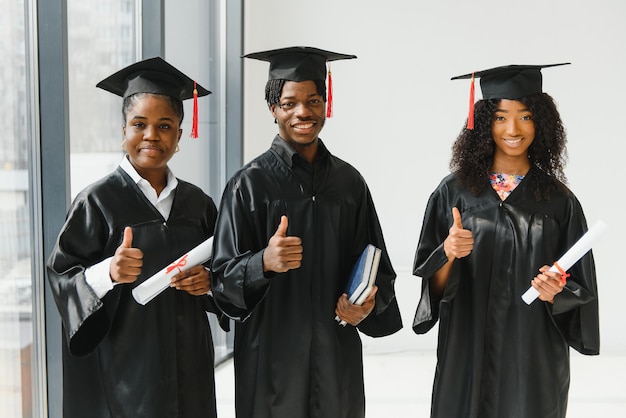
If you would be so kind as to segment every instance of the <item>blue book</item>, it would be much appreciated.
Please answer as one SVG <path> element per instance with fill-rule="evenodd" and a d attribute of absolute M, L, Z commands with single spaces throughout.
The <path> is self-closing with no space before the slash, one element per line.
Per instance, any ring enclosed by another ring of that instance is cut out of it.
<path fill-rule="evenodd" d="M 349 278 L 345 292 L 348 296 L 349 301 L 354 304 L 361 305 L 370 293 L 375 283 L 380 259 L 381 251 L 380 249 L 371 244 L 368 244 L 353 267 L 352 271 Z"/>

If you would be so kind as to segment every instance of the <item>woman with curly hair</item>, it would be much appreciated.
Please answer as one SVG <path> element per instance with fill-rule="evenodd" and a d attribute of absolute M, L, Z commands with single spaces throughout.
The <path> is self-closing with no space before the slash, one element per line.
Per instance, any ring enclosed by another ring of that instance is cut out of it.
<path fill-rule="evenodd" d="M 587 223 L 580 203 L 566 185 L 564 170 L 566 159 L 566 136 L 554 99 L 542 91 L 541 69 L 549 66 L 514 66 L 496 68 L 455 78 L 480 77 L 483 97 L 470 112 L 468 120 L 454 144 L 450 166 L 452 173 L 443 179 L 428 201 L 414 263 L 414 274 L 422 278 L 422 292 L 413 324 L 415 333 L 424 334 L 440 321 L 437 353 L 438 359 L 432 395 L 431 417 L 459 417 L 556 418 L 566 416 L 569 384 L 569 347 L 589 356 L 599 353 L 597 288 L 593 254 L 589 252 L 567 272 L 555 273 L 547 270 L 587 231 Z M 527 305 L 520 297 L 531 284 L 539 293 L 539 300 Z"/>

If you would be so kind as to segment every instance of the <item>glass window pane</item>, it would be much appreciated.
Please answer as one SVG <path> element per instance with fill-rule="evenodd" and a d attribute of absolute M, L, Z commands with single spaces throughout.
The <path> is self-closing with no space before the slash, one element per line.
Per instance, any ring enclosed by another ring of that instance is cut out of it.
<path fill-rule="evenodd" d="M 122 124 L 121 103 L 120 98 L 95 87 L 98 82 L 112 73 L 136 61 L 139 57 L 136 49 L 135 0 L 67 0 L 68 20 L 68 67 L 69 77 L 71 193 L 72 198 L 84 187 L 114 170 L 121 159 Z"/>
<path fill-rule="evenodd" d="M 29 117 L 27 112 L 26 53 L 26 32 L 23 0 L 0 0 L 0 54 L 3 58 L 3 64 L 0 68 L 0 108 L 6 133 L 0 137 L 0 269 L 3 273 L 0 279 L 0 402 L 3 416 L 20 417 L 32 417 L 31 361 L 31 348 L 33 343 L 31 265 L 30 253 L 29 186 L 28 171 L 29 163 L 27 122 Z"/>

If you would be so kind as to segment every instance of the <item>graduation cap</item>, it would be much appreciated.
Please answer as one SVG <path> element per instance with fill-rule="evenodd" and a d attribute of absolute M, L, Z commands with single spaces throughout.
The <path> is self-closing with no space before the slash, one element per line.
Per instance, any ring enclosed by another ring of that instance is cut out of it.
<path fill-rule="evenodd" d="M 96 86 L 124 98 L 137 93 L 146 93 L 166 95 L 181 101 L 194 98 L 194 106 L 191 137 L 198 138 L 198 113 L 197 98 L 211 93 L 179 70 L 161 58 L 154 57 L 130 65 L 120 70 L 99 82 Z"/>
<path fill-rule="evenodd" d="M 270 63 L 269 74 L 268 80 L 276 80 L 281 79 L 298 82 L 309 80 L 326 80 L 327 72 L 326 67 L 326 63 L 331 61 L 357 58 L 355 55 L 345 54 L 328 51 L 317 48 L 304 46 L 295 46 L 246 54 L 242 57 L 265 61 Z M 327 117 L 331 117 L 332 113 L 332 73 L 328 71 Z"/>
<path fill-rule="evenodd" d="M 474 78 L 480 78 L 480 85 L 483 99 L 507 99 L 516 100 L 530 95 L 537 94 L 542 92 L 542 78 L 541 69 L 557 66 L 568 65 L 571 63 L 558 63 L 560 64 L 536 65 L 514 65 L 502 66 L 458 76 L 450 78 L 453 80 L 462 79 L 471 79 L 470 92 L 470 108 L 467 126 L 468 129 L 473 129 L 474 103 Z"/>

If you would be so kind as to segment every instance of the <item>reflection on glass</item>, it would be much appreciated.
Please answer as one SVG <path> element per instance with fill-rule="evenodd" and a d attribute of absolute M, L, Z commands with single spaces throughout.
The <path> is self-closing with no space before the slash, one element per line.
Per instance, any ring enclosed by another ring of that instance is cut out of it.
<path fill-rule="evenodd" d="M 135 17 L 135 0 L 95 0 L 86 2 L 81 0 L 67 0 L 68 18 L 68 59 L 69 85 L 71 169 L 71 192 L 72 198 L 86 186 L 114 170 L 121 159 L 122 123 L 121 103 L 117 97 L 95 87 L 100 80 L 137 60 Z"/>
<path fill-rule="evenodd" d="M 2 417 L 32 417 L 31 358 L 31 349 L 33 341 L 32 324 L 32 301 L 30 241 L 29 198 L 27 120 L 26 48 L 26 34 L 23 0 L 1 0 L 2 12 L 0 16 L 0 54 L 3 58 L 3 64 L 0 70 L 0 110 L 3 116 L 4 133 L 0 138 L 0 268 L 2 274 L 0 278 L 0 401 Z"/>

